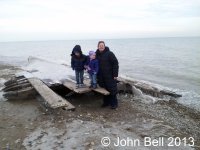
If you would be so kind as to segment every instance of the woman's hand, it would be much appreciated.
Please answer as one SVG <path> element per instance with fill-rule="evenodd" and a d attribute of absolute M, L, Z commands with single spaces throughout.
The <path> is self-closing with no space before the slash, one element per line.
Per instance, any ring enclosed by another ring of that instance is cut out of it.
<path fill-rule="evenodd" d="M 114 77 L 114 80 L 117 80 L 118 78 L 119 77 Z"/>

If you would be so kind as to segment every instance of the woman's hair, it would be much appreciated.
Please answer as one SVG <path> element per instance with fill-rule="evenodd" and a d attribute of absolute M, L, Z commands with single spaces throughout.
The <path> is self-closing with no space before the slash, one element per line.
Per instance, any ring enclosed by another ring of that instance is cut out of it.
<path fill-rule="evenodd" d="M 105 47 L 105 42 L 103 41 L 99 41 L 98 44 L 98 48 L 100 44 L 103 43 Z"/>

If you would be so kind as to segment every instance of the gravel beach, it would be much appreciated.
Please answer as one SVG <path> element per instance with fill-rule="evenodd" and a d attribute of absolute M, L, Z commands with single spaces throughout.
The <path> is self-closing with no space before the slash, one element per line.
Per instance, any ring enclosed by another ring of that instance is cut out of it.
<path fill-rule="evenodd" d="M 150 149 L 200 149 L 200 117 L 199 113 L 178 103 L 174 100 L 166 101 L 160 100 L 155 103 L 139 97 L 134 97 L 128 94 L 120 94 L 118 95 L 120 107 L 116 110 L 112 110 L 109 108 L 100 108 L 102 96 L 97 94 L 92 93 L 83 95 L 75 95 L 68 98 L 68 100 L 76 107 L 76 111 L 57 111 L 52 113 L 43 108 L 38 101 L 40 97 L 25 99 L 21 99 L 13 101 L 8 101 L 2 97 L 2 93 L 1 91 L 0 104 L 0 149 L 5 149 L 7 148 L 20 150 L 27 149 L 35 150 L 42 149 L 125 149 Z M 2 64 L 0 66 L 0 88 L 3 88 L 3 83 L 11 77 L 15 73 L 20 70 L 18 67 Z M 145 137 L 157 140 L 162 137 L 164 142 L 157 146 L 145 146 Z M 182 139 L 179 146 L 170 146 L 169 147 L 170 137 L 175 138 L 186 139 L 185 143 Z M 110 145 L 106 147 L 103 146 L 101 142 L 103 137 L 108 137 L 110 140 Z M 118 138 L 122 140 L 122 144 L 126 145 L 120 147 L 116 145 Z M 124 142 L 129 138 L 133 141 L 133 145 L 128 145 Z M 187 144 L 192 144 L 191 137 L 194 138 L 194 146 L 190 146 Z"/>

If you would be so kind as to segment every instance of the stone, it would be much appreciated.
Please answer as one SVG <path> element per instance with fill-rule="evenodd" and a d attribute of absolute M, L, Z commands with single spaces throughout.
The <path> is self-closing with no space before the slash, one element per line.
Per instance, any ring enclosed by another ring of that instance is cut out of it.
<path fill-rule="evenodd" d="M 85 146 L 89 146 L 91 144 L 88 142 L 83 145 Z"/>
<path fill-rule="evenodd" d="M 32 144 L 32 141 L 28 141 L 28 144 L 31 148 Z"/>
<path fill-rule="evenodd" d="M 21 139 L 17 139 L 15 142 L 15 144 L 17 144 L 21 142 Z"/>
<path fill-rule="evenodd" d="M 61 141 L 57 141 L 58 144 L 63 144 L 63 142 Z"/>

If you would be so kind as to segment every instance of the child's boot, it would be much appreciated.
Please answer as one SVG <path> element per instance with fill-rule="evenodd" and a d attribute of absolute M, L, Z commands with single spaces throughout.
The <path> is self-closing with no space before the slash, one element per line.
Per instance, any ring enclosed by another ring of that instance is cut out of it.
<path fill-rule="evenodd" d="M 93 86 L 93 89 L 96 89 L 97 88 L 97 84 L 93 84 L 92 88 Z"/>

